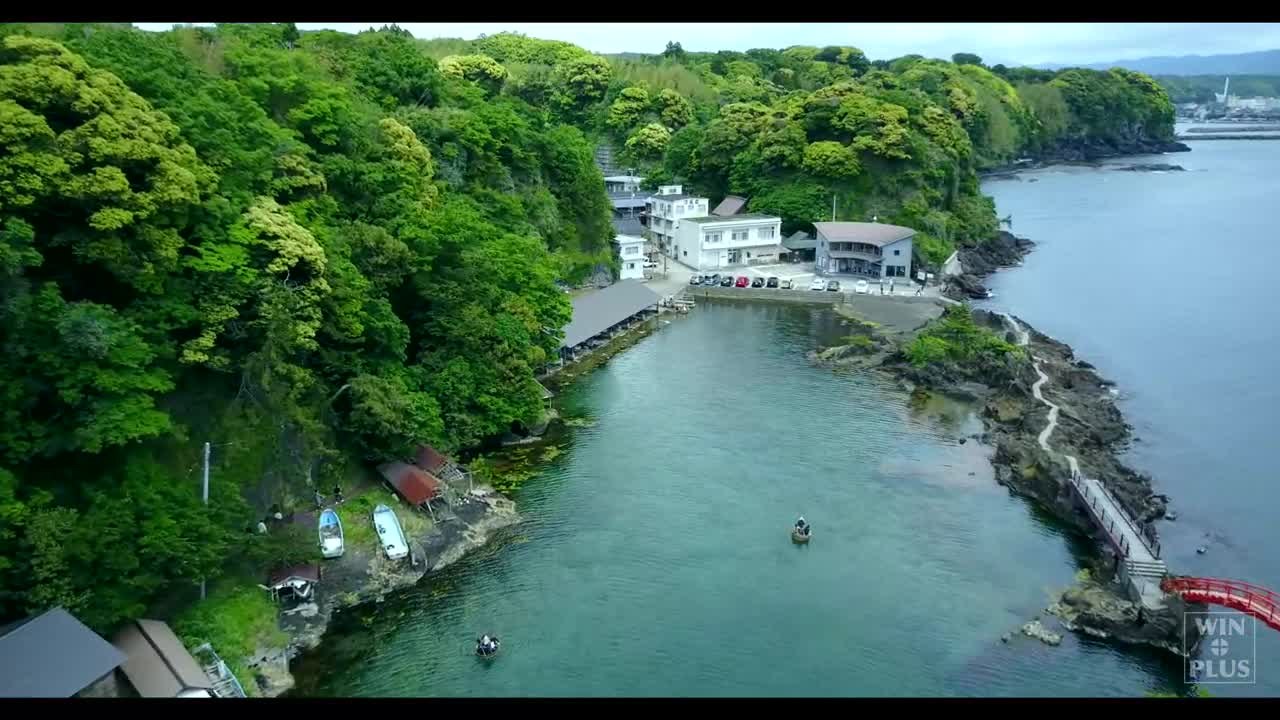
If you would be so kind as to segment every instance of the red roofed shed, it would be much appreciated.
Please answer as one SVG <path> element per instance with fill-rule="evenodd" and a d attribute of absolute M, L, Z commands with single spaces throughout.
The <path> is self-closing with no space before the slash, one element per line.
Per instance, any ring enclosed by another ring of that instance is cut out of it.
<path fill-rule="evenodd" d="M 378 467 L 380 473 L 411 506 L 421 506 L 440 495 L 440 482 L 429 472 L 417 467 L 401 462 L 391 462 Z"/>
<path fill-rule="evenodd" d="M 437 451 L 432 447 L 426 444 L 418 446 L 415 456 L 415 462 L 417 466 L 433 474 L 439 474 L 450 462 L 447 457 Z"/>

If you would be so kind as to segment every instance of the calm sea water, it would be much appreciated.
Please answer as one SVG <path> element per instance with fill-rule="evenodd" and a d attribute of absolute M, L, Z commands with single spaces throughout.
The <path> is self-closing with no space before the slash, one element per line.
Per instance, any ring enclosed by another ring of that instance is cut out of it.
<path fill-rule="evenodd" d="M 384 603 L 341 614 L 322 645 L 294 665 L 301 696 L 596 696 L 1135 695 L 1177 682 L 1180 666 L 1153 652 L 1119 648 L 1070 634 L 1056 649 L 1016 634 L 1076 575 L 1079 542 L 994 483 L 986 449 L 956 439 L 980 429 L 980 422 L 964 407 L 919 408 L 894 387 L 862 374 L 810 367 L 804 353 L 839 330 L 829 310 L 704 302 L 564 392 L 562 413 L 590 421 L 571 431 L 565 450 L 516 495 L 527 522 L 499 542 Z M 474 638 L 485 631 L 503 638 L 503 656 L 488 664 L 471 655 Z M 810 546 L 793 546 L 787 532 L 799 512 L 816 527 Z"/>
<path fill-rule="evenodd" d="M 990 182 L 985 189 L 997 199 L 999 216 L 1012 214 L 1014 231 L 1040 243 L 1022 267 L 1001 272 L 988 283 L 997 295 L 988 304 L 1016 312 L 1041 330 L 1068 343 L 1120 386 L 1122 409 L 1140 439 L 1127 459 L 1135 468 L 1153 474 L 1157 491 L 1169 494 L 1179 519 L 1160 527 L 1165 554 L 1173 572 L 1247 580 L 1280 591 L 1280 476 L 1274 451 L 1280 423 L 1280 394 L 1275 373 L 1280 364 L 1280 333 L 1274 275 L 1280 264 L 1280 234 L 1276 233 L 1280 199 L 1280 141 L 1191 141 L 1193 152 L 1118 162 L 1152 161 L 1180 164 L 1188 171 L 1156 174 L 1060 167 L 1023 175 L 1023 180 Z M 1256 687 L 1211 686 L 1213 694 L 1280 694 L 1280 633 L 1258 626 Z"/>

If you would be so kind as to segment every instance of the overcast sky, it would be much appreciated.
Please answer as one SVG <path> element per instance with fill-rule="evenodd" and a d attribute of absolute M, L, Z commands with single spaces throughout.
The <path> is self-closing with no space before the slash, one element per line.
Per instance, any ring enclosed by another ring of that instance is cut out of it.
<path fill-rule="evenodd" d="M 1147 24 L 1065 23 L 1052 24 L 986 23 L 965 24 L 919 23 L 844 24 L 836 23 L 662 23 L 396 23 L 419 38 L 454 37 L 473 39 L 480 34 L 516 31 L 535 37 L 564 40 L 598 53 L 635 52 L 660 53 L 668 40 L 679 41 L 686 50 L 708 51 L 783 48 L 792 45 L 852 45 L 860 48 L 872 59 L 888 59 L 912 53 L 945 58 L 956 52 L 975 52 L 989 63 L 1021 64 L 1102 62 L 1166 55 L 1239 53 L 1280 48 L 1280 23 L 1151 23 Z M 354 32 L 385 23 L 298 23 L 299 29 L 331 29 Z M 139 28 L 167 31 L 172 23 L 136 23 Z"/>

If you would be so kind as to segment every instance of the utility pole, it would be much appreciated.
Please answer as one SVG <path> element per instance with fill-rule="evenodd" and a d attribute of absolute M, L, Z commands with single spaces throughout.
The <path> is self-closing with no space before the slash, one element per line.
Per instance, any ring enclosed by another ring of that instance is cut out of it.
<path fill-rule="evenodd" d="M 836 202 L 837 196 L 833 193 L 832 208 L 832 222 L 836 222 Z"/>
<path fill-rule="evenodd" d="M 203 464 L 202 501 L 207 508 L 209 493 L 209 465 L 211 449 L 211 444 L 207 441 L 204 445 Z M 206 581 L 202 577 L 201 586 L 201 600 L 206 599 Z"/>

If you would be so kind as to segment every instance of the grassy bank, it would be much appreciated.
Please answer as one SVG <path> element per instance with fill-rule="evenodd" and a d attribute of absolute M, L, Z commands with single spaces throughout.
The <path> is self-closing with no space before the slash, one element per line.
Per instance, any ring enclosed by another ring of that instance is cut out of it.
<path fill-rule="evenodd" d="M 429 532 L 433 525 L 432 520 L 422 512 L 408 508 L 388 489 L 381 487 L 375 487 L 346 500 L 335 508 L 342 522 L 345 543 L 348 547 L 376 551 L 379 546 L 371 515 L 378 504 L 384 504 L 394 510 L 406 535 L 411 538 L 421 537 Z"/>
<path fill-rule="evenodd" d="M 173 628 L 189 649 L 208 642 L 239 679 L 247 694 L 256 695 L 257 686 L 244 662 L 261 648 L 286 646 L 289 638 L 278 627 L 276 606 L 269 593 L 248 577 L 227 578 L 206 600 L 187 609 L 174 620 Z"/>

